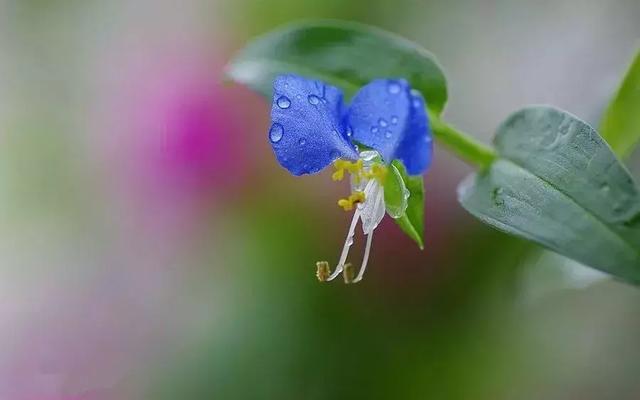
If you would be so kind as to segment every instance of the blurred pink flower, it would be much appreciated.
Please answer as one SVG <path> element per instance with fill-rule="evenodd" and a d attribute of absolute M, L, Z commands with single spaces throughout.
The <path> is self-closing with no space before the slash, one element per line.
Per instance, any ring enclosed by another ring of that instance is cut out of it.
<path fill-rule="evenodd" d="M 247 170 L 248 154 L 243 144 L 243 135 L 247 135 L 250 118 L 239 113 L 241 103 L 243 94 L 237 88 L 222 86 L 222 64 L 213 56 L 208 56 L 197 48 L 190 51 L 182 49 L 173 53 L 164 49 L 158 54 L 151 52 L 136 52 L 128 57 L 118 57 L 121 61 L 118 68 L 110 72 L 109 98 L 106 104 L 108 117 L 106 122 L 109 130 L 105 136 L 110 142 L 114 158 L 123 173 L 132 180 L 133 186 L 139 189 L 164 192 L 223 191 L 241 182 Z"/>

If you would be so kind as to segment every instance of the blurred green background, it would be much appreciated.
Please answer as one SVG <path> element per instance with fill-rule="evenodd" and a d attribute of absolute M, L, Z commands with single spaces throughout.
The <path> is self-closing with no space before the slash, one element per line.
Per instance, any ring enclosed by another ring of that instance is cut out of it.
<path fill-rule="evenodd" d="M 363 283 L 319 285 L 314 276 L 316 260 L 337 258 L 350 218 L 334 204 L 348 189 L 325 174 L 295 179 L 277 165 L 267 140 L 268 104 L 247 89 L 221 83 L 224 63 L 253 36 L 299 18 L 329 17 L 366 22 L 406 36 L 435 53 L 447 72 L 451 98 L 446 115 L 453 123 L 489 142 L 495 127 L 512 111 L 528 103 L 551 103 L 596 124 L 640 41 L 640 3 L 636 0 L 481 1 L 285 0 L 139 0 L 0 0 L 0 398 L 9 400 L 98 399 L 637 399 L 640 395 L 637 372 L 640 367 L 640 291 L 570 261 L 484 227 L 462 211 L 456 201 L 455 186 L 471 169 L 444 151 L 436 148 L 435 164 L 426 177 L 426 249 L 422 252 L 387 218 L 375 238 L 370 264 Z"/>

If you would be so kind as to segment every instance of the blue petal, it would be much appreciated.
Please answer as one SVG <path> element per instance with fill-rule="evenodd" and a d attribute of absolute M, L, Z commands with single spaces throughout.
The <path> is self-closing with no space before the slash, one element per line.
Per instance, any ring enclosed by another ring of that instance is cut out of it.
<path fill-rule="evenodd" d="M 433 150 L 431 135 L 422 97 L 417 91 L 412 91 L 406 80 L 379 79 L 373 81 L 360 89 L 354 98 L 346 120 L 352 131 L 354 140 L 374 149 L 379 152 L 384 160 L 389 163 L 395 159 L 401 160 L 411 175 L 422 174 L 430 164 Z"/>
<path fill-rule="evenodd" d="M 342 120 L 343 109 L 342 94 L 340 90 L 321 81 L 307 79 L 294 75 L 280 75 L 274 82 L 274 93 L 271 115 L 272 123 L 269 133 L 269 138 L 279 163 L 294 175 L 299 175 L 318 172 L 338 158 L 357 159 L 359 155 L 348 139 Z"/>

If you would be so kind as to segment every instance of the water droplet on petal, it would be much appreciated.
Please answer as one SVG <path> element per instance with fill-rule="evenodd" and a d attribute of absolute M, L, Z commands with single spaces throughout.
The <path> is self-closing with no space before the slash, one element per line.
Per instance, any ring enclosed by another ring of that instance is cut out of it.
<path fill-rule="evenodd" d="M 371 133 L 375 133 L 374 134 L 378 132 L 379 130 L 380 129 L 376 126 L 372 126 L 374 127 L 371 127 Z"/>
<path fill-rule="evenodd" d="M 269 133 L 269 137 L 272 143 L 277 143 L 282 139 L 284 132 L 283 126 L 277 123 L 274 123 L 270 129 Z"/>
<path fill-rule="evenodd" d="M 291 103 L 291 102 L 288 97 L 284 96 L 282 96 L 277 99 L 277 105 L 282 109 L 286 109 L 290 107 Z"/>
<path fill-rule="evenodd" d="M 422 103 L 420 99 L 419 98 L 415 98 L 412 100 L 412 104 L 414 108 L 420 108 L 422 105 Z"/>
<path fill-rule="evenodd" d="M 313 105 L 316 105 L 320 103 L 320 98 L 314 95 L 309 95 L 308 98 L 309 103 Z"/>
<path fill-rule="evenodd" d="M 389 139 L 390 138 L 392 137 L 392 132 L 388 130 L 385 133 L 385 138 Z"/>
<path fill-rule="evenodd" d="M 330 153 L 330 158 L 333 160 L 338 159 L 340 155 L 338 151 L 336 150 L 332 150 Z"/>
<path fill-rule="evenodd" d="M 382 118 L 380 118 L 378 122 L 381 127 L 385 127 L 389 125 L 388 124 L 386 120 Z"/>
<path fill-rule="evenodd" d="M 304 138 L 300 138 L 302 139 L 299 139 L 298 143 L 300 144 L 298 145 L 304 146 L 306 144 L 306 140 Z"/>
<path fill-rule="evenodd" d="M 398 123 L 398 117 L 396 116 L 392 116 L 391 118 L 391 122 L 394 126 L 395 125 Z"/>
<path fill-rule="evenodd" d="M 397 94 L 401 91 L 401 87 L 399 83 L 395 81 L 390 81 L 387 88 L 388 88 L 388 92 L 392 94 Z"/>

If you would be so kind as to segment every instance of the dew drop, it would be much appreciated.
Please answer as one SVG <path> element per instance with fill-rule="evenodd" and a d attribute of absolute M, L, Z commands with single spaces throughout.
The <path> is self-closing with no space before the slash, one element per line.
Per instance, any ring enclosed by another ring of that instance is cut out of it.
<path fill-rule="evenodd" d="M 378 122 L 381 127 L 387 127 L 388 125 L 387 121 L 385 119 L 381 118 L 380 118 Z"/>
<path fill-rule="evenodd" d="M 313 105 L 316 105 L 320 103 L 320 98 L 315 95 L 309 95 L 308 98 L 309 103 Z"/>
<path fill-rule="evenodd" d="M 398 117 L 396 116 L 392 116 L 391 118 L 391 122 L 394 126 L 395 125 L 398 123 Z"/>
<path fill-rule="evenodd" d="M 422 104 L 420 99 L 416 98 L 415 97 L 412 101 L 412 104 L 414 108 L 420 108 Z"/>
<path fill-rule="evenodd" d="M 503 188 L 495 188 L 492 192 L 492 198 L 495 205 L 500 206 L 504 205 L 504 200 L 502 196 L 503 190 Z"/>
<path fill-rule="evenodd" d="M 390 138 L 392 137 L 392 132 L 389 130 L 388 129 L 385 133 L 385 138 L 389 139 Z"/>
<path fill-rule="evenodd" d="M 330 158 L 333 160 L 338 159 L 340 155 L 338 151 L 334 150 L 333 149 L 330 153 Z"/>
<path fill-rule="evenodd" d="M 282 109 L 286 109 L 290 107 L 291 103 L 290 99 L 289 98 L 285 96 L 282 96 L 277 99 L 277 105 Z"/>
<path fill-rule="evenodd" d="M 304 146 L 306 144 L 306 140 L 304 138 L 300 138 L 298 142 L 300 146 Z"/>
<path fill-rule="evenodd" d="M 371 127 L 371 133 L 375 133 L 374 134 L 378 132 L 379 130 L 380 129 L 376 126 L 372 126 L 374 127 Z"/>
<path fill-rule="evenodd" d="M 269 137 L 272 143 L 277 143 L 282 139 L 284 132 L 283 126 L 277 123 L 274 123 L 271 128 L 269 132 Z"/>
<path fill-rule="evenodd" d="M 395 81 L 390 81 L 387 88 L 389 93 L 392 94 L 397 94 L 401 91 L 401 87 L 399 83 Z"/>

